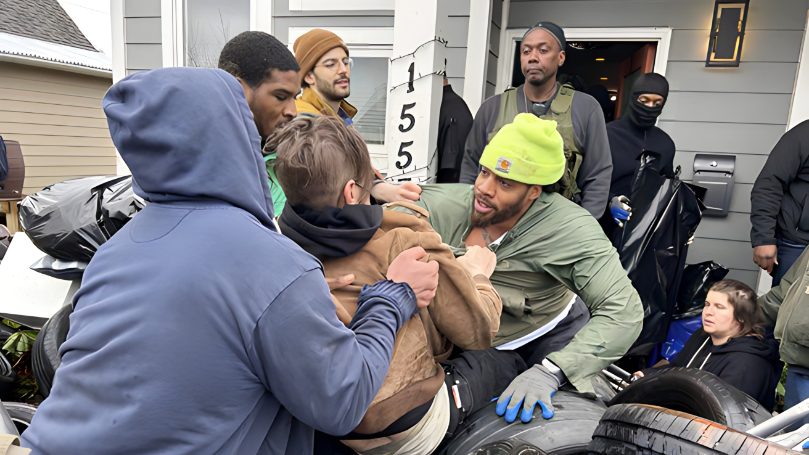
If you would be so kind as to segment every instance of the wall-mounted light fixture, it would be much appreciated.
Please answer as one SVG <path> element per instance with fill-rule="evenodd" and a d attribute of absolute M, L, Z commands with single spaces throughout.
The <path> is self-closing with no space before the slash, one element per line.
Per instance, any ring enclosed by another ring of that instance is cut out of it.
<path fill-rule="evenodd" d="M 749 6 L 749 0 L 716 0 L 712 19 L 708 50 L 706 61 L 706 67 L 739 67 Z"/>

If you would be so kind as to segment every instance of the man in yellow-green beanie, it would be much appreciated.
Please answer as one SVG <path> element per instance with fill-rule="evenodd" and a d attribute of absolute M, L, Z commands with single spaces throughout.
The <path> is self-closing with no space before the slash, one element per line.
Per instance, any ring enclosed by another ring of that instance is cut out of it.
<path fill-rule="evenodd" d="M 511 422 L 518 417 L 527 423 L 535 413 L 549 419 L 553 416 L 552 395 L 563 384 L 569 381 L 579 392 L 593 394 L 591 379 L 604 368 L 624 355 L 640 333 L 643 316 L 641 301 L 628 278 L 612 245 L 589 212 L 555 192 L 565 169 L 563 142 L 554 121 L 540 119 L 530 114 L 518 114 L 513 123 L 505 125 L 486 146 L 480 160 L 481 170 L 473 186 L 466 184 L 423 185 L 419 204 L 428 210 L 430 224 L 458 254 L 475 245 L 487 247 L 497 254 L 497 265 L 490 279 L 503 302 L 500 326 L 493 345 L 498 349 L 518 352 L 530 368 L 516 379 L 501 395 L 495 410 Z"/>

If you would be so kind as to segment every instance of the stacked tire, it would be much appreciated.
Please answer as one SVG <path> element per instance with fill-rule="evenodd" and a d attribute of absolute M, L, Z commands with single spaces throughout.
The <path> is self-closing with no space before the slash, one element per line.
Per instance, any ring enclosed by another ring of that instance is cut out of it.
<path fill-rule="evenodd" d="M 33 345 L 31 362 L 35 380 L 42 396 L 47 397 L 52 387 L 55 373 L 61 362 L 58 352 L 60 347 L 66 339 L 69 327 L 69 317 L 72 312 L 72 305 L 65 305 L 43 325 Z"/>
<path fill-rule="evenodd" d="M 656 406 L 633 404 L 618 404 L 609 408 L 602 418 L 587 449 L 587 453 L 603 455 L 626 454 L 694 454 L 717 455 L 785 455 L 798 453 L 781 446 L 709 420 L 685 413 Z"/>
<path fill-rule="evenodd" d="M 642 404 L 656 406 L 695 415 L 740 431 L 746 431 L 772 417 L 770 413 L 753 398 L 729 385 L 711 373 L 699 370 L 678 367 L 662 369 L 657 373 L 638 380 L 619 393 L 610 401 L 609 405 L 626 404 Z"/>

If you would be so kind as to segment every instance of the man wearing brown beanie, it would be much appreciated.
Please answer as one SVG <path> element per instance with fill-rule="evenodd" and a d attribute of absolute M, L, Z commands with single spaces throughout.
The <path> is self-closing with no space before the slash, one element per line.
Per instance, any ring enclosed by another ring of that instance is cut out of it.
<path fill-rule="evenodd" d="M 296 100 L 297 109 L 299 114 L 322 114 L 342 117 L 346 125 L 354 124 L 352 119 L 358 110 L 344 100 L 350 95 L 350 79 L 351 65 L 348 48 L 341 38 L 329 31 L 321 29 L 314 29 L 299 37 L 293 45 L 293 50 L 300 67 L 301 84 L 304 88 L 303 92 Z"/>

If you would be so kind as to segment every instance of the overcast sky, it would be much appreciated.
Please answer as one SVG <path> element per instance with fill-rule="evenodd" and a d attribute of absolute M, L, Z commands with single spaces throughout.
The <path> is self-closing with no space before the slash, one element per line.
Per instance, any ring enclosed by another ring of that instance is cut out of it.
<path fill-rule="evenodd" d="M 111 35 L 110 4 L 110 0 L 58 0 L 63 9 L 68 13 L 85 36 L 95 48 L 103 52 L 107 55 L 111 57 Z"/>

